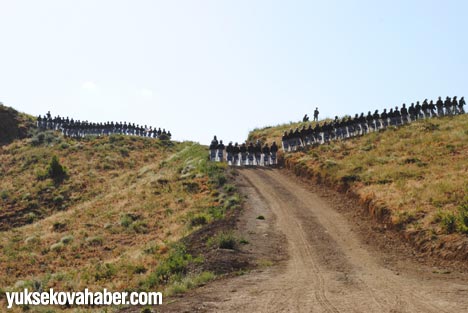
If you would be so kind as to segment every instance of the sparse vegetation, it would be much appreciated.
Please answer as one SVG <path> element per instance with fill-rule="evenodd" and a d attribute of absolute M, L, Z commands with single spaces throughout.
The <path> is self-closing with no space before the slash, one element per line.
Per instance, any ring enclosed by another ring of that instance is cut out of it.
<path fill-rule="evenodd" d="M 82 290 L 86 288 L 119 290 L 157 288 L 164 285 L 168 291 L 174 283 L 189 289 L 215 277 L 210 273 L 194 274 L 189 272 L 189 267 L 198 264 L 202 260 L 173 245 L 190 232 L 225 215 L 224 203 L 212 195 L 223 191 L 227 181 L 224 165 L 206 161 L 207 149 L 192 142 L 178 143 L 117 135 L 76 140 L 62 137 L 53 132 L 34 134 L 32 138 L 14 142 L 3 147 L 0 153 L 0 166 L 2 173 L 0 184 L 0 271 L 11 273 L 0 277 L 0 282 L 6 291 L 14 288 L 17 281 L 41 281 L 43 288 Z M 230 197 L 237 197 L 232 187 L 226 187 Z M 239 205 L 239 200 L 232 200 L 228 206 Z M 44 272 L 42 264 L 48 264 L 48 273 Z M 190 278 L 183 280 L 188 273 Z"/>
<path fill-rule="evenodd" d="M 237 247 L 238 241 L 237 237 L 231 232 L 222 232 L 220 233 L 214 237 L 210 238 L 207 243 L 210 246 L 222 249 L 229 249 L 233 250 Z"/>
<path fill-rule="evenodd" d="M 328 144 L 280 156 L 286 167 L 297 174 L 342 190 L 346 190 L 356 195 L 372 216 L 379 221 L 400 231 L 418 232 L 431 238 L 433 246 L 445 240 L 455 240 L 454 234 L 463 235 L 467 234 L 467 212 L 465 198 L 468 193 L 467 175 L 468 135 L 468 115 L 460 115 L 449 118 L 437 118 L 419 121 L 402 127 L 389 129 L 344 141 L 335 141 Z M 291 124 L 255 130 L 249 134 L 249 140 L 280 141 L 283 131 L 302 126 L 302 123 Z M 459 244 L 453 244 L 455 252 Z M 433 248 L 427 246 L 425 251 Z M 453 237 L 445 237 L 449 234 Z"/>

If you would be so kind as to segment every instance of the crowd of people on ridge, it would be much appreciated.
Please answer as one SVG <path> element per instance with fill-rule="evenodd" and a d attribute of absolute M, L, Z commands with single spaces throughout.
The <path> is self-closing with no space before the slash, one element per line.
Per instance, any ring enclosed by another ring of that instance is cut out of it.
<path fill-rule="evenodd" d="M 223 162 L 225 160 L 229 165 L 242 166 L 251 165 L 249 166 L 258 165 L 268 166 L 277 164 L 277 155 L 278 147 L 274 141 L 269 147 L 268 143 L 262 144 L 259 140 L 254 144 L 253 142 L 238 144 L 237 141 L 234 145 L 231 141 L 226 147 L 221 139 L 219 142 L 215 135 L 209 147 L 210 152 L 209 156 L 211 161 Z M 226 158 L 224 155 L 224 151 L 226 151 Z"/>
<path fill-rule="evenodd" d="M 400 109 L 396 107 L 389 110 L 385 109 L 380 114 L 378 109 L 373 112 L 369 111 L 367 115 L 361 114 L 357 114 L 353 117 L 344 117 L 340 119 L 336 116 L 334 120 L 330 122 L 325 121 L 323 124 L 316 123 L 314 127 L 310 124 L 301 128 L 291 129 L 283 133 L 282 140 L 282 144 L 284 151 L 294 151 L 301 147 L 309 145 L 314 145 L 323 144 L 333 140 L 345 139 L 365 134 L 369 132 L 376 131 L 387 128 L 389 126 L 398 126 L 413 122 L 419 119 L 423 119 L 461 114 L 465 114 L 464 105 L 466 104 L 463 96 L 458 101 L 456 96 L 452 98 L 448 97 L 443 101 L 440 96 L 435 103 L 426 99 L 420 105 L 420 102 L 412 103 L 408 108 L 404 103 Z M 318 107 L 314 112 L 314 121 L 318 120 Z M 308 118 L 307 113 L 303 118 L 303 122 L 307 122 Z"/>
<path fill-rule="evenodd" d="M 42 117 L 40 114 L 37 118 L 37 128 L 45 130 L 52 130 L 61 131 L 64 136 L 76 138 L 81 138 L 87 136 L 98 136 L 115 134 L 128 135 L 152 138 L 167 139 L 171 139 L 172 133 L 161 128 L 142 126 L 137 124 L 124 122 L 112 122 L 98 123 L 83 121 L 60 117 L 61 116 L 52 117 L 50 111 Z"/>

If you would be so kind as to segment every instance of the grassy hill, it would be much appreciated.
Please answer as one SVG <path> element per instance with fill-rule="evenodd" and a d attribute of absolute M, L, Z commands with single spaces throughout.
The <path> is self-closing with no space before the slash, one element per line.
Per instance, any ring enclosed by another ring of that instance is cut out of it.
<path fill-rule="evenodd" d="M 206 147 L 190 142 L 181 143 L 118 135 L 78 140 L 65 138 L 55 132 L 41 132 L 28 139 L 17 140 L 0 148 L 0 274 L 0 294 L 7 290 L 40 289 L 70 290 L 79 291 L 88 288 L 94 290 L 161 290 L 181 281 L 191 264 L 203 262 L 202 258 L 188 254 L 179 240 L 205 225 L 223 218 L 227 210 L 240 202 L 232 188 L 223 189 L 226 179 L 225 166 L 208 162 Z M 213 277 L 212 273 L 199 273 L 190 286 Z M 65 172 L 59 177 L 50 169 L 53 158 L 58 160 L 57 166 Z"/>
<path fill-rule="evenodd" d="M 16 139 L 21 139 L 30 136 L 34 128 L 35 122 L 35 117 L 19 112 L 12 108 L 0 104 L 0 146 L 10 143 Z"/>
<path fill-rule="evenodd" d="M 352 193 L 357 196 L 371 215 L 387 226 L 399 231 L 423 252 L 439 254 L 442 258 L 468 260 L 468 115 L 459 116 L 421 121 L 399 128 L 390 128 L 383 131 L 344 141 L 340 141 L 299 152 L 285 154 L 283 158 L 285 166 L 300 175 Z M 303 124 L 301 123 L 253 130 L 248 139 L 279 140 L 283 131 Z"/>

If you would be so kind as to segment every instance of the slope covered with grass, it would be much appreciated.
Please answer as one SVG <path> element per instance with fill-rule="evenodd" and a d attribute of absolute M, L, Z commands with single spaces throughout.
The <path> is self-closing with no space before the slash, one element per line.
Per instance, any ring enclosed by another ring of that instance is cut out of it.
<path fill-rule="evenodd" d="M 10 143 L 16 139 L 20 139 L 28 137 L 34 129 L 35 121 L 35 117 L 22 113 L 21 113 L 10 107 L 5 106 L 2 104 L 0 104 L 0 146 L 6 144 Z"/>
<path fill-rule="evenodd" d="M 186 267 L 191 263 L 203 261 L 185 253 L 184 247 L 175 243 L 201 226 L 223 217 L 228 207 L 224 205 L 218 191 L 226 181 L 224 166 L 208 162 L 206 147 L 190 142 L 180 143 L 119 135 L 79 140 L 68 139 L 52 132 L 45 132 L 28 139 L 18 140 L 0 148 L 0 274 L 0 290 L 47 289 L 80 291 L 86 288 L 94 290 L 161 290 L 167 284 L 182 279 Z M 58 180 L 51 171 L 53 158 L 64 172 Z M 200 278 L 212 277 L 205 273 Z"/>
<path fill-rule="evenodd" d="M 440 118 L 417 122 L 398 128 L 393 128 L 344 141 L 338 141 L 303 151 L 284 155 L 284 165 L 298 174 L 349 191 L 356 194 L 372 215 L 385 224 L 404 233 L 406 237 L 414 241 L 422 251 L 430 252 L 445 247 L 441 255 L 448 258 L 468 258 L 468 148 L 468 115 Z M 291 124 L 280 127 L 255 130 L 248 136 L 253 139 L 278 139 L 283 129 L 290 128 Z"/>

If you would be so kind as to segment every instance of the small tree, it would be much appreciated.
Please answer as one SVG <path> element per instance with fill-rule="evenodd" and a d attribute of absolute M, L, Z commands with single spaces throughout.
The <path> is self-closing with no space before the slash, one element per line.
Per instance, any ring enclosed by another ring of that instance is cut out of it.
<path fill-rule="evenodd" d="M 57 156 L 55 155 L 54 155 L 51 160 L 47 169 L 47 175 L 56 182 L 60 182 L 64 179 L 65 179 L 67 175 L 67 171 L 66 170 L 60 163 Z"/>

